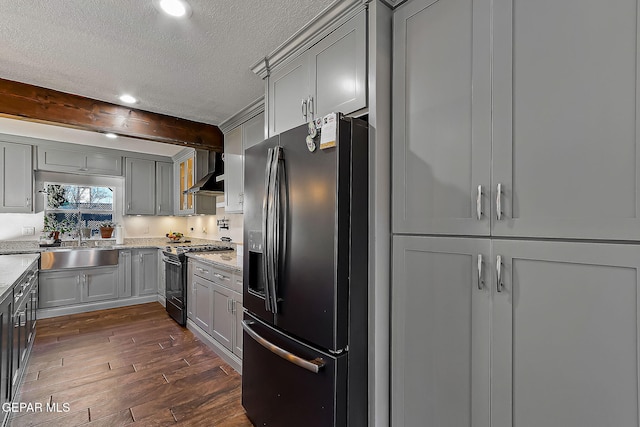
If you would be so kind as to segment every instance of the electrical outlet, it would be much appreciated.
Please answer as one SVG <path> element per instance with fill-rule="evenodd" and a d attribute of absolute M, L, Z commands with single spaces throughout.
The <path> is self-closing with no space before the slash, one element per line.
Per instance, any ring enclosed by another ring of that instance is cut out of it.
<path fill-rule="evenodd" d="M 149 234 L 149 228 L 147 225 L 145 228 L 144 226 L 143 233 L 144 234 Z"/>
<path fill-rule="evenodd" d="M 35 227 L 22 227 L 22 235 L 24 236 L 28 236 L 35 235 Z"/>
<path fill-rule="evenodd" d="M 205 227 L 202 228 L 202 233 L 205 234 L 207 233 L 207 231 Z"/>

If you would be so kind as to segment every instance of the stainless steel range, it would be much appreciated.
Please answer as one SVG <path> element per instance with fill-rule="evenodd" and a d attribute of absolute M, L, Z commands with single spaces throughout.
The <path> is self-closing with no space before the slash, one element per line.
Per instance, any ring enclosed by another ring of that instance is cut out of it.
<path fill-rule="evenodd" d="M 166 309 L 170 316 L 176 320 L 180 325 L 186 325 L 186 312 L 187 296 L 186 253 L 195 252 L 207 252 L 234 251 L 233 247 L 221 245 L 204 244 L 202 245 L 167 246 L 162 253 L 162 259 L 164 263 L 165 271 Z"/>

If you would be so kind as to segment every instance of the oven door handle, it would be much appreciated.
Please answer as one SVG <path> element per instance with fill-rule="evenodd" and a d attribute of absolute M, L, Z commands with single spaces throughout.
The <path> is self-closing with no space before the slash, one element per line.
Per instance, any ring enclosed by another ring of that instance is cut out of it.
<path fill-rule="evenodd" d="M 180 267 L 182 267 L 182 264 L 178 261 L 171 260 L 171 259 L 163 255 L 162 258 L 163 262 L 174 265 Z"/>
<path fill-rule="evenodd" d="M 312 360 L 307 360 L 295 355 L 268 341 L 253 330 L 253 329 L 249 326 L 255 322 L 242 320 L 242 326 L 245 332 L 253 339 L 268 350 L 284 359 L 302 368 L 317 374 L 325 365 L 324 359 L 320 358 Z"/>

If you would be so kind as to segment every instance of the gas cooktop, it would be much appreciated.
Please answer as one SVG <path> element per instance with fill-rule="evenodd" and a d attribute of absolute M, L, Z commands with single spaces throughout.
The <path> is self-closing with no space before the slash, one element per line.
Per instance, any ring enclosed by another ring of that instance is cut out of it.
<path fill-rule="evenodd" d="M 204 244 L 197 244 L 193 245 L 167 246 L 164 250 L 165 253 L 174 254 L 178 255 L 191 252 L 209 252 L 230 251 L 234 251 L 233 247 L 229 246 L 222 245 Z"/>

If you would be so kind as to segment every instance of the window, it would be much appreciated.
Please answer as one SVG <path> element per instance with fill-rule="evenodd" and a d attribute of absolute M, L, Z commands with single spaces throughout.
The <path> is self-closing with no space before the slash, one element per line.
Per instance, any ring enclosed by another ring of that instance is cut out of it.
<path fill-rule="evenodd" d="M 107 221 L 113 221 L 114 207 L 114 188 L 102 186 L 90 186 L 70 184 L 45 182 L 45 227 L 48 223 L 53 227 L 64 233 L 76 233 L 83 228 L 83 237 L 88 237 L 99 233 L 100 224 Z"/>

